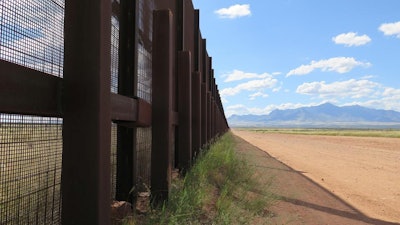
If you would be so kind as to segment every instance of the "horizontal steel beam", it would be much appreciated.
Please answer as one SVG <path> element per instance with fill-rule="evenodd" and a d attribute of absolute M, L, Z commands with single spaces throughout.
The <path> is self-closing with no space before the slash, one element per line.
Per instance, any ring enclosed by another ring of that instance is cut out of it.
<path fill-rule="evenodd" d="M 2 60 L 0 60 L 0 112 L 7 113 L 48 116 L 61 117 L 62 115 L 61 95 L 62 79 L 51 75 Z"/>
<path fill-rule="evenodd" d="M 2 60 L 0 60 L 0 112 L 5 113 L 31 115 L 46 116 L 63 117 L 62 91 L 63 83 L 63 79 L 35 70 Z M 131 126 L 147 127 L 151 125 L 151 105 L 144 100 L 139 98 L 131 98 L 117 94 L 111 93 L 111 119 L 124 125 Z"/>
<path fill-rule="evenodd" d="M 122 95 L 111 93 L 111 116 L 112 120 L 119 121 L 127 121 L 131 122 L 136 120 L 138 116 L 137 107 L 138 109 L 138 103 L 137 99 L 130 98 Z"/>
<path fill-rule="evenodd" d="M 142 99 L 138 98 L 132 98 L 117 94 L 111 93 L 111 119 L 121 125 L 129 127 L 147 127 L 151 126 L 151 119 L 152 107 L 149 103 Z"/>

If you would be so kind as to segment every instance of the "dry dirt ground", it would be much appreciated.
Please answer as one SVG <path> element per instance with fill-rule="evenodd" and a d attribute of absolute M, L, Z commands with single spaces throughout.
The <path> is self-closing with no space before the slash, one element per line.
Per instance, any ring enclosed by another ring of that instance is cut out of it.
<path fill-rule="evenodd" d="M 273 177 L 272 190 L 282 198 L 271 208 L 273 215 L 271 224 L 333 224 L 342 225 L 349 224 L 400 225 L 400 139 L 396 138 L 345 137 L 308 135 L 270 134 L 247 131 L 233 130 L 238 146 L 239 152 L 244 155 L 255 168 L 260 177 Z"/>

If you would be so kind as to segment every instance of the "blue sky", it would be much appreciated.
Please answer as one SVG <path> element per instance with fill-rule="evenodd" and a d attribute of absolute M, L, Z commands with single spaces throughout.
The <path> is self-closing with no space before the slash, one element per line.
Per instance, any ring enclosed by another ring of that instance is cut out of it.
<path fill-rule="evenodd" d="M 275 109 L 284 109 L 315 105 L 330 102 L 340 106 L 356 104 L 372 108 L 400 110 L 400 12 L 400 1 L 395 0 L 260 0 L 193 0 L 195 8 L 200 9 L 201 30 L 203 38 L 207 39 L 208 54 L 213 57 L 213 67 L 227 117 L 233 114 L 267 114 Z"/>

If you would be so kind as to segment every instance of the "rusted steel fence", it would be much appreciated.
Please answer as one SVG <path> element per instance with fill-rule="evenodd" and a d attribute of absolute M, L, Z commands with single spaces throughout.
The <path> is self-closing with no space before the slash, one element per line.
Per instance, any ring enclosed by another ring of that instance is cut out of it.
<path fill-rule="evenodd" d="M 114 200 L 135 202 L 135 193 L 150 190 L 155 200 L 166 199 L 170 188 L 172 171 L 178 169 L 183 172 L 190 168 L 196 155 L 217 136 L 227 131 L 228 127 L 212 68 L 212 60 L 208 53 L 199 28 L 199 11 L 194 9 L 191 0 L 35 0 L 19 1 L 0 1 L 0 224 L 111 224 L 110 205 Z"/>

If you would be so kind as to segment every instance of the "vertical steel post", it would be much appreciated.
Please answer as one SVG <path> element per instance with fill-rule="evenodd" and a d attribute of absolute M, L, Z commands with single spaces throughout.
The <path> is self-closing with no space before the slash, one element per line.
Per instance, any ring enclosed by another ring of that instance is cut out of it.
<path fill-rule="evenodd" d="M 172 102 L 173 72 L 173 59 L 174 55 L 172 22 L 173 18 L 172 14 L 170 10 L 155 10 L 153 16 L 153 63 L 152 67 L 153 73 L 153 78 L 152 125 L 152 143 L 151 166 L 151 183 L 152 193 L 156 201 L 167 199 L 171 181 L 173 138 L 172 112 L 173 108 Z"/>
<path fill-rule="evenodd" d="M 193 127 L 192 134 L 193 153 L 195 157 L 198 154 L 201 147 L 201 126 L 202 122 L 201 117 L 201 74 L 198 72 L 193 72 L 192 77 L 192 129 Z"/>
<path fill-rule="evenodd" d="M 208 56 L 206 48 L 206 40 L 202 38 L 201 43 L 201 54 L 200 59 L 202 67 L 201 70 L 202 77 L 201 92 L 201 98 L 202 122 L 202 146 L 206 146 L 208 143 L 208 117 L 207 119 L 209 107 L 208 106 L 208 96 L 207 98 L 208 88 L 207 82 L 208 72 L 207 70 L 208 66 L 208 59 L 207 61 Z"/>
<path fill-rule="evenodd" d="M 178 82 L 178 102 L 179 122 L 178 137 L 179 135 L 178 152 L 178 168 L 182 171 L 186 171 L 191 166 L 192 152 L 192 92 L 191 55 L 189 51 L 182 51 L 178 53 L 178 66 L 177 70 Z"/>
<path fill-rule="evenodd" d="M 133 0 L 120 0 L 120 21 L 119 60 L 118 93 L 121 95 L 131 97 L 135 96 L 137 83 L 137 33 L 136 31 L 137 27 L 136 23 L 137 19 L 137 8 L 138 1 Z M 118 125 L 117 162 L 117 167 L 116 200 L 128 200 L 132 202 L 132 196 L 129 195 L 130 191 L 135 184 L 136 179 L 135 162 L 135 149 L 136 129 L 131 127 L 122 126 Z"/>
<path fill-rule="evenodd" d="M 110 152 L 111 130 L 110 101 L 110 66 L 111 20 L 111 2 L 107 0 L 66 0 L 65 7 L 65 43 L 64 86 L 63 152 L 62 175 L 62 224 L 110 224 Z"/>
<path fill-rule="evenodd" d="M 199 16 L 199 10 L 194 10 L 194 54 L 193 52 L 194 63 L 193 84 L 192 90 L 193 92 L 193 103 L 192 101 L 193 109 L 192 108 L 193 116 L 193 149 L 194 153 L 196 156 L 199 152 L 203 144 L 202 139 L 202 123 L 203 125 L 202 116 L 202 67 L 201 61 L 202 49 L 201 45 L 202 40 L 200 31 Z"/>
<path fill-rule="evenodd" d="M 207 88 L 205 83 L 203 81 L 201 84 L 201 122 L 202 120 L 201 127 L 201 144 L 203 148 L 207 143 L 207 124 L 208 126 L 207 119 Z"/>
<path fill-rule="evenodd" d="M 211 133 L 211 110 L 212 112 L 211 103 L 211 88 L 210 88 L 212 84 L 211 83 L 211 73 L 212 59 L 206 53 L 205 59 L 206 63 L 205 72 L 206 70 L 206 75 L 205 80 L 206 78 L 206 82 L 207 104 L 206 102 L 207 106 L 207 131 L 206 133 L 207 141 L 208 145 L 212 138 Z"/>
<path fill-rule="evenodd" d="M 200 29 L 199 14 L 199 10 L 194 10 L 194 53 L 193 52 L 194 58 L 194 70 L 199 72 L 203 72 L 201 70 L 202 67 L 200 59 L 202 54 L 201 55 L 202 47 L 201 49 L 202 43 L 201 45 L 202 39 Z"/>
<path fill-rule="evenodd" d="M 183 8 L 183 33 L 182 31 L 183 39 L 182 37 L 183 45 L 183 50 L 192 52 L 191 53 L 192 71 L 190 72 L 193 72 L 197 70 L 196 66 L 194 62 L 195 58 L 195 46 L 195 36 L 198 35 L 198 25 L 195 20 L 195 15 L 193 5 L 191 0 L 184 0 L 182 10 Z"/>
<path fill-rule="evenodd" d="M 212 89 L 212 103 L 213 107 L 212 116 L 212 128 L 213 126 L 212 133 L 212 134 L 214 138 L 217 134 L 216 129 L 217 120 L 216 122 L 216 110 L 217 112 L 216 99 L 215 93 L 216 87 L 216 81 L 214 77 L 214 71 L 212 68 L 212 84 L 213 82 Z"/>
<path fill-rule="evenodd" d="M 210 91 L 207 91 L 207 139 L 208 145 L 212 138 L 211 133 L 212 128 L 211 125 L 212 106 L 211 103 L 211 95 Z"/>

